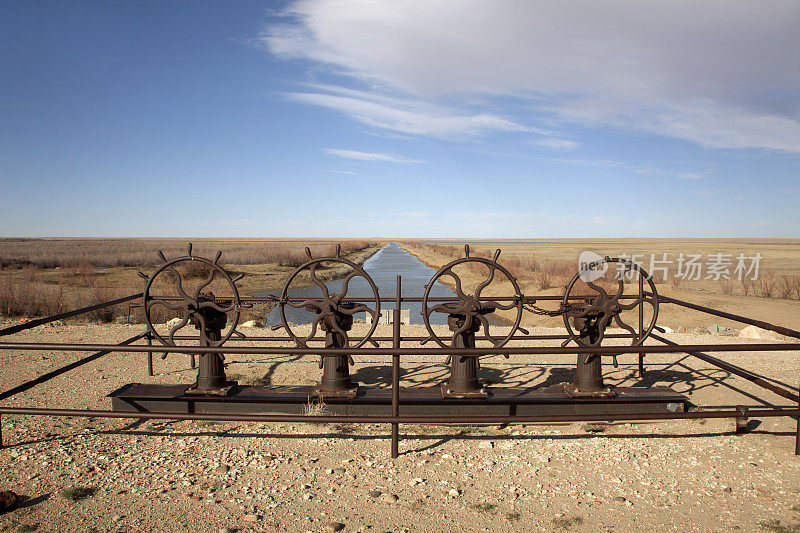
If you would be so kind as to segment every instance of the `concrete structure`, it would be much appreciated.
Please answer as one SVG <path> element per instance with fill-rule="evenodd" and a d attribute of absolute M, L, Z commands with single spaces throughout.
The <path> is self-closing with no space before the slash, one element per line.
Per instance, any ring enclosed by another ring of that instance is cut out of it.
<path fill-rule="evenodd" d="M 393 310 L 385 310 L 381 310 L 380 317 L 378 321 L 379 324 L 391 324 L 392 322 Z M 400 309 L 400 324 L 410 324 L 410 309 Z M 372 324 L 372 315 L 369 313 L 365 313 L 365 320 L 367 324 Z"/>

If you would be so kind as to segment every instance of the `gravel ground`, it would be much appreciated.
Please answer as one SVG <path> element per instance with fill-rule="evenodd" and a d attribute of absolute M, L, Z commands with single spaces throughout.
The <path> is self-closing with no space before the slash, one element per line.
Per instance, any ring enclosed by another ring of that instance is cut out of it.
<path fill-rule="evenodd" d="M 788 419 L 763 419 L 751 433 L 735 436 L 733 420 L 706 419 L 650 423 L 532 425 L 499 427 L 401 426 L 401 457 L 389 459 L 388 426 L 147 421 L 3 416 L 2 489 L 20 494 L 20 507 L 0 515 L 0 529 L 11 531 L 225 531 L 338 531 L 435 531 L 683 531 L 778 530 L 800 524 L 800 460 L 793 455 L 795 422 Z M 155 358 L 156 377 L 147 377 L 144 354 L 112 354 L 2 402 L 6 405 L 110 409 L 106 394 L 126 383 L 189 383 L 195 379 L 186 355 Z M 669 386 L 698 404 L 731 405 L 741 404 L 788 405 L 785 400 L 698 360 L 678 354 L 648 355 L 645 379 L 636 377 L 635 356 L 622 356 L 619 368 L 604 367 L 609 384 Z M 481 373 L 498 386 L 550 384 L 571 379 L 575 357 L 503 357 L 484 358 Z M 320 375 L 316 358 L 228 355 L 227 371 L 241 382 L 312 384 Z M 139 333 L 141 325 L 72 325 L 39 328 L 2 339 L 19 341 L 118 342 Z M 1 352 L 3 390 L 82 357 L 80 353 Z M 797 352 L 730 353 L 720 357 L 777 381 L 796 386 L 800 372 Z M 448 376 L 443 363 L 412 357 L 403 360 L 403 385 L 436 384 Z M 362 384 L 385 386 L 390 378 L 387 357 L 358 358 L 353 373 Z M 683 343 L 739 343 L 745 340 L 720 336 L 669 334 L 669 339 Z M 73 486 L 89 487 L 89 495 L 76 501 L 62 495 L 62 489 Z M 422 326 L 404 326 L 404 335 L 424 335 Z M 380 326 L 377 335 L 391 335 L 390 326 Z M 534 333 L 556 333 L 562 330 L 537 328 Z M 247 335 L 270 334 L 261 330 L 243 330 Z"/>

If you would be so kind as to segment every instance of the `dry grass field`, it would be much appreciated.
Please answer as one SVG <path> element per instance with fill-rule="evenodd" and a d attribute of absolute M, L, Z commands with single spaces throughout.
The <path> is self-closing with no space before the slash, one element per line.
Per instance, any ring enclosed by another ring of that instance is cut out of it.
<path fill-rule="evenodd" d="M 499 247 L 502 251 L 499 261 L 517 277 L 524 294 L 560 295 L 577 269 L 577 260 L 581 252 L 588 250 L 603 256 L 624 257 L 635 261 L 653 276 L 659 294 L 794 328 L 800 328 L 800 239 L 790 239 L 606 239 L 602 240 L 564 239 L 528 241 L 470 241 L 472 255 L 491 257 Z M 429 265 L 437 268 L 456 257 L 463 257 L 465 241 L 410 241 L 403 243 L 403 247 Z M 676 329 L 680 326 L 691 328 L 719 325 L 740 328 L 736 323 L 670 305 L 661 305 L 658 323 Z M 526 314 L 523 324 L 536 325 L 557 325 L 553 319 Z M 497 294 L 510 291 L 510 284 L 501 289 L 492 285 Z M 698 269 L 693 271 L 688 262 L 692 256 L 699 256 L 694 262 Z M 736 271 L 741 255 L 744 270 Z M 756 276 L 755 269 L 748 271 L 755 262 L 759 268 Z M 709 270 L 709 264 L 720 265 Z M 681 254 L 683 261 L 679 270 Z"/>
<path fill-rule="evenodd" d="M 470 241 L 473 254 L 491 258 L 496 248 L 502 248 L 500 262 L 519 280 L 523 293 L 559 296 L 575 272 L 579 254 L 586 249 L 601 255 L 628 257 L 652 274 L 660 294 L 795 328 L 800 327 L 800 239 L 607 239 L 601 240 L 561 239 L 528 241 Z M 1 239 L 0 247 L 0 315 L 26 318 L 51 314 L 137 292 L 142 289 L 138 271 L 152 272 L 160 262 L 156 251 L 163 250 L 168 259 L 186 253 L 186 240 L 124 239 Z M 221 262 L 230 270 L 247 274 L 238 284 L 241 294 L 280 290 L 288 275 L 305 259 L 304 246 L 310 246 L 315 256 L 333 254 L 334 242 L 286 242 L 262 240 L 194 240 L 194 254 L 212 258 L 218 249 L 223 251 Z M 410 241 L 402 244 L 406 249 L 431 266 L 438 267 L 463 254 L 464 241 Z M 715 325 L 738 327 L 735 323 L 669 305 L 661 305 L 659 325 L 693 328 Z M 378 249 L 378 243 L 352 242 L 343 244 L 344 255 L 360 264 Z M 558 320 L 525 313 L 524 325 L 558 326 Z M 127 305 L 91 316 L 95 320 L 111 320 L 127 311 Z M 488 293 L 497 294 L 508 292 L 510 288 L 494 282 Z M 716 261 L 717 274 L 708 268 Z M 476 272 L 473 281 L 480 282 L 480 274 Z"/>
<path fill-rule="evenodd" d="M 0 316 L 27 318 L 50 315 L 140 292 L 143 288 L 139 270 L 149 275 L 162 263 L 157 251 L 162 250 L 167 259 L 187 255 L 187 240 L 129 239 L 0 239 Z M 230 272 L 244 273 L 245 277 L 237 283 L 240 294 L 248 295 L 263 291 L 279 290 L 295 268 L 307 260 L 304 248 L 309 247 L 315 257 L 336 255 L 336 242 L 288 242 L 257 240 L 193 240 L 193 255 L 213 259 L 218 250 L 223 252 L 220 262 Z M 380 248 L 376 243 L 360 242 L 341 242 L 342 256 L 360 264 Z M 90 319 L 107 322 L 126 314 L 129 307 L 125 304 L 114 308 L 108 308 L 89 315 Z"/>

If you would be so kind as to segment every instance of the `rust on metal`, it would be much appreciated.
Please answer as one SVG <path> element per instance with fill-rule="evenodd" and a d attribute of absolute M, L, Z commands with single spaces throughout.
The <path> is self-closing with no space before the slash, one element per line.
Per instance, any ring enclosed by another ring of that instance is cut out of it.
<path fill-rule="evenodd" d="M 800 396 L 796 391 L 705 352 L 799 351 L 800 343 L 697 344 L 681 345 L 656 334 L 659 305 L 675 305 L 750 324 L 800 339 L 800 331 L 659 295 L 654 284 L 637 263 L 606 257 L 603 263 L 622 265 L 623 273 L 638 274 L 638 291 L 625 293 L 621 278 L 614 292 L 589 280 L 590 295 L 577 293 L 577 275 L 561 295 L 522 295 L 515 278 L 499 262 L 500 250 L 490 259 L 474 255 L 467 246 L 463 257 L 445 265 L 434 274 L 423 295 L 402 296 L 400 275 L 393 298 L 380 298 L 377 286 L 362 267 L 339 256 L 313 258 L 307 250 L 308 260 L 291 275 L 280 294 L 261 297 L 239 296 L 236 284 L 240 276 L 232 276 L 220 263 L 221 251 L 213 260 L 196 256 L 189 245 L 186 255 L 169 260 L 160 254 L 163 263 L 148 277 L 141 293 L 0 330 L 0 337 L 112 305 L 139 300 L 145 316 L 147 330 L 119 344 L 34 343 L 0 342 L 0 350 L 33 351 L 85 351 L 94 353 L 0 393 L 1 401 L 113 352 L 146 354 L 146 374 L 153 375 L 152 354 L 185 354 L 200 358 L 195 384 L 129 384 L 111 393 L 112 411 L 59 408 L 0 407 L 0 425 L 3 415 L 55 416 L 228 421 L 391 424 L 391 456 L 399 456 L 399 424 L 497 424 L 623 420 L 670 420 L 704 418 L 732 418 L 738 431 L 746 431 L 748 420 L 761 417 L 797 418 L 795 453 L 800 455 Z M 740 405 L 735 408 L 706 406 L 690 411 L 685 397 L 664 387 L 608 387 L 603 380 L 601 358 L 637 354 L 641 376 L 646 353 L 687 353 L 792 402 L 787 406 Z M 480 357 L 492 354 L 536 357 L 542 355 L 577 356 L 576 378 L 570 383 L 547 387 L 510 387 L 499 384 L 488 390 L 479 380 Z M 323 375 L 316 387 L 295 385 L 263 387 L 241 386 L 225 377 L 224 354 L 319 356 Z M 285 335 L 244 337 L 237 329 L 240 313 L 245 306 L 264 301 L 278 302 Z M 438 362 L 449 356 L 450 378 L 440 387 L 401 387 L 402 358 L 414 355 Z M 348 372 L 354 356 L 391 356 L 391 387 L 385 388 L 358 386 Z M 519 326 L 524 312 L 564 318 L 567 335 L 534 335 Z M 403 302 L 421 302 L 428 337 L 403 336 L 399 313 Z M 286 318 L 285 306 L 308 309 L 315 314 L 309 336 L 299 337 Z M 336 263 L 350 269 L 338 294 L 331 293 L 318 272 Z M 483 265 L 488 275 L 472 290 L 466 290 L 454 267 Z M 493 334 L 487 317 L 497 310 L 514 311 L 513 324 L 506 335 Z M 392 336 L 374 336 L 382 302 L 394 302 Z M 304 275 L 321 291 L 317 298 L 289 298 L 291 283 Z M 311 398 L 322 395 L 333 414 L 307 416 L 301 409 Z M 361 312 L 372 315 L 372 326 L 364 336 L 350 337 L 354 314 Z M 430 287 L 443 278 L 450 278 L 455 286 L 455 297 L 431 298 Z M 433 312 L 446 313 L 451 337 L 439 337 L 429 322 Z M 179 318 L 163 335 L 154 326 L 158 306 Z M 371 296 L 347 297 L 350 281 L 355 277 L 363 278 L 372 291 Z M 481 292 L 497 280 L 510 283 L 514 293 L 486 298 Z M 508 346 L 510 340 L 563 341 L 560 346 Z M 200 281 L 191 289 L 182 268 L 202 265 Z M 402 343 L 412 341 L 424 344 L 432 339 L 435 347 L 402 348 Z M 622 311 L 638 311 L 638 323 L 623 321 Z M 559 309 L 547 310 L 534 305 L 543 301 L 559 302 Z M 622 346 L 602 346 L 605 339 L 624 339 Z M 606 334 L 611 323 L 626 333 Z M 662 344 L 643 344 L 649 337 Z M 174 294 L 158 294 L 170 286 Z M 292 341 L 293 348 L 277 345 Z"/>

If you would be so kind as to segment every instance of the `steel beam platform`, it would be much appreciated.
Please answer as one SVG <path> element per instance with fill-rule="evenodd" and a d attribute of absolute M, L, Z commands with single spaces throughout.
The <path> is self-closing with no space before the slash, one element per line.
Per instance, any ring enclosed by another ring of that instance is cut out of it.
<path fill-rule="evenodd" d="M 489 397 L 481 399 L 461 399 L 443 398 L 440 387 L 416 387 L 400 389 L 400 415 L 489 415 L 512 416 L 609 414 L 611 420 L 615 414 L 660 413 L 685 412 L 689 405 L 688 398 L 665 387 L 620 387 L 614 389 L 617 394 L 614 398 L 573 398 L 566 394 L 561 384 L 549 387 L 529 388 L 497 387 L 488 389 Z M 226 414 L 302 414 L 308 405 L 319 402 L 314 386 L 239 386 L 228 397 L 185 395 L 188 385 L 164 385 L 131 383 L 109 394 L 114 411 Z M 342 398 L 324 397 L 324 408 L 327 413 L 344 416 L 342 422 L 346 422 L 346 415 L 391 415 L 391 389 L 360 386 L 356 398 Z"/>

